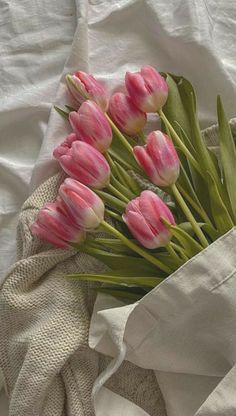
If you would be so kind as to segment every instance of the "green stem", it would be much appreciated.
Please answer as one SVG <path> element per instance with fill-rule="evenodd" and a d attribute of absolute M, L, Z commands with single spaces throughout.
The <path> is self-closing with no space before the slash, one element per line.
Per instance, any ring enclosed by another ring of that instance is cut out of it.
<path fill-rule="evenodd" d="M 194 209 L 204 221 L 204 222 L 209 224 L 213 226 L 210 219 L 203 208 L 201 207 L 203 206 L 199 206 L 184 189 L 180 184 L 177 184 L 177 186 L 179 190 L 183 195 L 187 201 L 191 204 Z"/>
<path fill-rule="evenodd" d="M 176 132 L 167 118 L 163 112 L 161 108 L 158 112 L 162 120 L 169 130 L 170 133 L 176 144 L 181 150 L 192 165 L 199 173 L 202 177 L 202 173 L 200 165 L 198 163 L 186 146 L 184 144 L 179 136 Z"/>
<path fill-rule="evenodd" d="M 105 153 L 104 154 L 104 155 L 111 169 L 115 169 L 116 171 L 116 167 L 114 162 L 108 152 L 107 152 Z"/>
<path fill-rule="evenodd" d="M 177 201 L 186 217 L 189 221 L 192 226 L 192 227 L 203 247 L 207 247 L 208 246 L 208 242 L 201 229 L 191 212 L 180 193 L 175 184 L 171 186 L 171 189 Z"/>
<path fill-rule="evenodd" d="M 107 189 L 117 197 L 123 201 L 127 203 L 129 202 L 129 199 L 125 196 L 112 185 L 110 183 L 107 187 Z"/>
<path fill-rule="evenodd" d="M 170 245 L 174 248 L 173 249 L 179 253 L 180 253 L 181 257 L 186 261 L 190 260 L 189 259 L 189 258 L 186 254 L 183 248 L 178 245 L 178 244 L 171 242 L 170 241 Z"/>
<path fill-rule="evenodd" d="M 138 254 L 157 267 L 161 270 L 168 274 L 172 273 L 172 270 L 167 266 L 159 260 L 142 248 L 138 246 L 138 245 L 131 241 L 121 233 L 105 221 L 102 221 L 101 224 L 102 228 L 103 228 L 107 231 L 115 236 L 119 239 L 128 247 Z"/>
<path fill-rule="evenodd" d="M 106 112 L 105 115 L 113 131 L 123 144 L 129 152 L 133 155 L 133 149 L 132 147 L 128 141 L 125 137 L 120 131 L 108 115 Z"/>
<path fill-rule="evenodd" d="M 173 248 L 170 243 L 166 245 L 166 248 L 172 258 L 176 263 L 177 261 L 177 264 L 181 265 L 183 262 L 182 261 Z"/>
<path fill-rule="evenodd" d="M 123 221 L 121 215 L 119 215 L 119 214 L 112 211 L 106 208 L 105 211 L 109 216 L 123 223 Z"/>
<path fill-rule="evenodd" d="M 126 186 L 122 184 L 123 183 L 119 180 L 111 173 L 110 182 L 112 185 L 126 197 L 130 200 L 135 198 L 136 196 L 130 189 L 130 187 L 126 185 Z"/>

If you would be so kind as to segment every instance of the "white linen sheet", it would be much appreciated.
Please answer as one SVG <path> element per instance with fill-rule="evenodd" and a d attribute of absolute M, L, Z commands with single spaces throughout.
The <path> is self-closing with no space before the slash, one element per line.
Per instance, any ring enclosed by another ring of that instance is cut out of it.
<path fill-rule="evenodd" d="M 68 102 L 63 78 L 64 74 L 77 68 L 87 70 L 103 81 L 108 82 L 111 89 L 119 85 L 127 70 L 136 70 L 144 64 L 148 63 L 160 70 L 183 75 L 191 80 L 197 92 L 202 128 L 216 122 L 215 108 L 216 94 L 221 94 L 229 117 L 236 117 L 236 4 L 234 0 L 219 2 L 215 0 L 119 0 L 50 0 L 0 0 L 0 124 L 1 128 L 0 147 L 0 282 L 15 257 L 15 231 L 18 213 L 22 204 L 34 188 L 58 169 L 57 164 L 52 161 L 52 150 L 64 137 L 69 128 L 52 107 L 53 103 L 61 104 Z"/>

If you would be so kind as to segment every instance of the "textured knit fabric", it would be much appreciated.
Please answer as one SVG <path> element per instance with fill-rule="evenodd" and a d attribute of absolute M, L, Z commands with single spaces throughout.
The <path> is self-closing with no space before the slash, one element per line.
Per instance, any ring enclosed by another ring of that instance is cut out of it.
<path fill-rule="evenodd" d="M 17 241 L 18 245 L 18 261 L 14 264 L 1 287 L 0 296 L 0 367 L 2 368 L 7 392 L 10 400 L 9 416 L 89 416 L 94 414 L 90 398 L 93 384 L 97 376 L 110 360 L 89 349 L 87 341 L 90 320 L 95 294 L 88 283 L 64 278 L 65 274 L 75 272 L 90 272 L 103 270 L 104 266 L 94 259 L 86 255 L 77 253 L 73 250 L 56 249 L 31 235 L 30 226 L 36 218 L 38 211 L 45 202 L 52 201 L 56 198 L 59 185 L 64 178 L 64 174 L 58 174 L 41 185 L 23 206 L 19 221 Z M 136 403 L 152 416 L 166 416 L 163 401 L 153 372 L 139 368 L 126 361 L 116 374 L 107 384 L 110 389 Z M 205 138 L 210 147 L 217 150 L 217 130 L 215 126 L 205 131 Z M 231 123 L 233 133 L 236 135 L 236 120 Z"/>
<path fill-rule="evenodd" d="M 2 286 L 0 294 L 0 365 L 3 370 L 6 388 L 10 401 L 9 416 L 89 416 L 94 414 L 90 397 L 93 384 L 98 374 L 108 363 L 108 359 L 89 349 L 87 344 L 89 325 L 95 294 L 88 283 L 64 278 L 66 273 L 99 271 L 104 269 L 103 265 L 89 256 L 77 253 L 73 250 L 56 249 L 31 235 L 30 226 L 35 219 L 39 209 L 45 202 L 54 200 L 60 184 L 64 178 L 64 174 L 58 174 L 47 181 L 27 200 L 22 208 L 18 228 L 18 261 L 11 269 Z M 164 407 L 160 392 L 153 372 L 138 368 L 127 361 L 118 374 L 109 381 L 108 387 L 135 402 L 154 416 L 164 416 Z"/>

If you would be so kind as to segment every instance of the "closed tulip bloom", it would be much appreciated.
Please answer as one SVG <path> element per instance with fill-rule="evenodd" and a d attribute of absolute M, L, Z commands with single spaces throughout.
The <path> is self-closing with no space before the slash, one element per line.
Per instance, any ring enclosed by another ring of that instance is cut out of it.
<path fill-rule="evenodd" d="M 72 142 L 71 147 L 64 146 L 60 146 L 54 150 L 54 155 L 58 160 L 61 166 L 66 173 L 71 177 L 78 180 L 85 185 L 89 186 L 96 189 L 101 189 L 105 187 L 109 184 L 110 178 L 110 167 L 105 158 L 101 153 L 90 145 L 84 142 L 76 140 Z M 66 140 L 68 141 L 68 137 Z"/>
<path fill-rule="evenodd" d="M 66 79 L 68 88 L 75 100 L 80 103 L 88 99 L 94 100 L 103 111 L 107 111 L 109 99 L 108 98 L 108 94 L 106 90 L 103 85 L 92 76 L 82 71 L 76 71 L 73 75 L 67 74 Z"/>
<path fill-rule="evenodd" d="M 104 205 L 102 200 L 91 190 L 86 186 L 74 179 L 67 178 L 59 188 L 59 194 L 63 200 L 70 214 L 78 226 L 90 231 L 97 228 L 101 222 L 104 218 Z"/>
<path fill-rule="evenodd" d="M 58 247 L 63 248 L 67 248 L 71 245 L 69 243 L 73 242 L 80 243 L 84 241 L 86 234 L 84 230 L 76 224 L 70 215 L 66 211 L 63 207 L 63 203 L 59 198 L 56 202 L 52 203 L 47 203 L 39 212 L 37 219 L 31 227 L 31 230 L 34 235 L 36 235 L 42 239 L 47 241 Z"/>
<path fill-rule="evenodd" d="M 149 113 L 158 111 L 165 103 L 167 99 L 168 95 L 168 86 L 164 78 L 152 67 L 147 65 L 147 66 L 142 67 L 140 72 L 132 73 L 127 72 L 125 78 L 125 82 L 127 90 L 131 98 L 134 103 L 141 111 Z"/>
<path fill-rule="evenodd" d="M 134 147 L 133 151 L 136 159 L 139 164 L 143 169 L 153 184 L 164 187 L 170 186 L 174 184 L 178 178 L 179 174 L 180 167 L 180 163 L 179 158 L 172 141 L 168 136 L 160 131 L 154 131 L 149 134 L 145 146 L 138 146 Z"/>
<path fill-rule="evenodd" d="M 170 231 L 163 223 L 161 219 L 163 216 L 170 224 L 175 224 L 174 218 L 171 212 L 167 206 L 156 194 L 151 191 L 143 191 L 140 196 L 129 202 L 126 208 L 125 214 L 123 214 L 123 219 L 133 236 L 145 247 L 149 249 L 154 249 L 168 244 L 172 236 Z"/>
<path fill-rule="evenodd" d="M 144 127 L 146 122 L 146 114 L 138 109 L 133 103 L 130 97 L 122 93 L 117 92 L 110 98 L 109 107 L 109 113 L 112 119 L 120 130 L 124 133 L 131 136 L 135 135 L 141 131 Z"/>
<path fill-rule="evenodd" d="M 110 145 L 112 140 L 112 131 L 110 126 L 104 114 L 101 110 L 96 103 L 88 100 L 83 103 L 77 112 L 71 112 L 69 116 L 70 123 L 79 140 L 83 141 L 89 144 L 98 150 L 102 153 L 106 152 Z"/>
<path fill-rule="evenodd" d="M 66 155 L 69 150 L 70 149 L 71 149 L 73 142 L 78 141 L 78 138 L 75 133 L 71 133 L 71 134 L 67 136 L 65 140 L 58 146 L 54 149 L 53 154 L 54 157 L 59 160 L 61 156 Z"/>

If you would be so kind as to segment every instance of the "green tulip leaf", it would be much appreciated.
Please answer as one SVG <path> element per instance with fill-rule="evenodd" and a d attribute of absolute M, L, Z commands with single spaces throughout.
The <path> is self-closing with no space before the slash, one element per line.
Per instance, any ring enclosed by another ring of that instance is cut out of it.
<path fill-rule="evenodd" d="M 77 110 L 69 105 L 65 105 L 65 106 L 69 111 L 70 112 L 77 111 Z"/>
<path fill-rule="evenodd" d="M 134 256 L 110 252 L 105 250 L 92 247 L 88 247 L 85 243 L 84 245 L 78 247 L 79 251 L 90 255 L 96 258 L 104 264 L 110 268 L 114 270 L 119 269 L 121 265 L 128 270 L 132 270 L 134 274 L 135 273 L 144 273 L 150 275 L 156 275 L 157 271 L 156 267 L 151 265 L 148 261 L 140 257 L 136 257 Z M 161 271 L 159 275 L 162 275 Z"/>
<path fill-rule="evenodd" d="M 57 106 L 54 106 L 54 108 L 58 113 L 59 114 L 63 117 L 62 118 L 66 119 L 68 122 L 69 118 L 69 112 L 64 111 L 63 109 Z"/>
<path fill-rule="evenodd" d="M 136 180 L 122 167 L 119 163 L 115 162 L 115 167 L 116 165 L 118 178 L 121 182 L 123 180 L 125 183 L 129 188 L 135 195 L 136 196 L 140 194 L 141 189 Z"/>
<path fill-rule="evenodd" d="M 141 171 L 134 157 L 131 153 L 126 150 L 123 144 L 116 135 L 117 134 L 113 133 L 113 139 L 111 145 L 109 149 L 109 154 L 123 165 L 127 167 L 136 171 Z M 131 142 L 131 139 L 127 141 Z"/>
<path fill-rule="evenodd" d="M 215 229 L 212 225 L 205 223 L 201 225 L 202 230 L 211 238 L 212 242 L 216 240 L 220 237 L 220 235 L 219 231 Z"/>
<path fill-rule="evenodd" d="M 162 219 L 163 223 L 170 229 L 173 235 L 179 242 L 185 250 L 186 254 L 190 258 L 194 256 L 204 249 L 203 248 L 193 237 L 192 237 L 185 231 L 180 227 L 176 225 L 174 226 L 172 225 L 167 221 L 163 218 Z"/>
<path fill-rule="evenodd" d="M 167 83 L 169 87 L 169 96 L 166 104 L 163 108 L 164 113 L 183 142 L 192 155 L 197 160 L 196 156 L 199 156 L 199 152 L 195 145 L 196 139 L 199 140 L 198 134 L 196 137 L 196 126 L 194 127 L 194 123 L 196 124 L 196 97 L 191 83 L 183 77 L 179 77 L 168 73 L 166 76 Z M 180 150 L 179 152 L 180 159 L 181 161 L 182 167 L 186 173 L 184 176 L 181 174 L 178 181 L 187 194 L 189 191 L 189 187 L 186 181 L 186 177 L 192 182 L 197 199 L 200 201 L 201 205 L 210 217 L 209 209 L 210 205 L 208 195 L 207 185 L 204 179 L 204 173 L 202 170 L 201 176 L 199 173 L 186 158 Z M 198 161 L 199 166 L 202 167 L 201 157 Z"/>
<path fill-rule="evenodd" d="M 97 190 L 96 191 L 97 195 L 100 196 L 103 201 L 104 201 L 105 205 L 117 211 L 122 214 L 125 210 L 127 204 L 114 196 L 103 191 Z"/>
<path fill-rule="evenodd" d="M 233 214 L 234 224 L 236 224 L 236 177 L 235 170 L 236 152 L 235 145 L 231 130 L 225 114 L 225 113 L 220 97 L 218 96 L 217 102 L 217 106 L 219 129 L 220 151 L 223 169 L 226 188 L 229 196 L 230 201 Z"/>
<path fill-rule="evenodd" d="M 153 288 L 163 281 L 163 278 L 144 276 L 127 276 L 124 270 L 124 274 L 120 275 L 111 273 L 99 274 L 86 274 L 76 273 L 67 275 L 68 278 L 73 278 L 81 280 L 89 281 L 93 281 L 102 283 L 113 284 L 136 286 L 145 286 Z"/>
<path fill-rule="evenodd" d="M 218 189 L 214 178 L 210 173 L 211 172 L 207 172 L 207 177 L 209 186 L 209 190 L 211 205 L 212 212 L 215 224 L 218 231 L 222 234 L 226 233 L 229 230 L 234 226 L 234 224 L 229 213 L 225 204 L 222 199 Z"/>
<path fill-rule="evenodd" d="M 111 178 L 111 184 L 120 192 L 130 200 L 135 198 L 136 196 L 130 189 L 129 187 L 122 185 L 122 183 L 113 176 L 115 175 L 112 175 Z"/>

